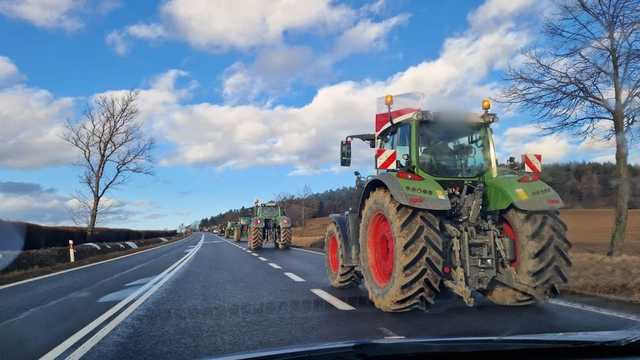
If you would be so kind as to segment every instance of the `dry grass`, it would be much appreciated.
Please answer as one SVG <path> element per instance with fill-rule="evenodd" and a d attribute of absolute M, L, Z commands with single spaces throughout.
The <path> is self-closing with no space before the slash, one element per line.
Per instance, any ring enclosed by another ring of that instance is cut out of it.
<path fill-rule="evenodd" d="M 640 210 L 630 210 L 626 241 L 623 247 L 623 256 L 612 258 L 605 256 L 613 224 L 613 209 L 570 209 L 561 211 L 561 217 L 566 223 L 568 227 L 568 237 L 573 245 L 570 255 L 574 264 L 570 276 L 570 283 L 564 289 L 571 292 L 608 297 L 640 302 Z M 294 228 L 293 244 L 297 246 L 323 248 L 323 236 L 330 219 L 326 218 L 310 219 L 304 228 Z"/>
<path fill-rule="evenodd" d="M 640 302 L 640 256 L 623 255 L 618 257 L 608 257 L 604 255 L 588 253 L 574 252 L 571 255 L 573 266 L 571 271 L 569 284 L 564 288 L 568 291 L 590 295 L 595 295 L 636 302 Z"/>

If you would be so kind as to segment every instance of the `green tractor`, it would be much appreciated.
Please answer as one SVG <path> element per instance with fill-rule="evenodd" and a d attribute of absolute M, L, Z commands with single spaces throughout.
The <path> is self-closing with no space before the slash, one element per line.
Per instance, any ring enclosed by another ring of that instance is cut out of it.
<path fill-rule="evenodd" d="M 248 231 L 249 225 L 251 221 L 251 217 L 248 217 L 242 216 L 237 223 L 235 223 L 233 238 L 236 242 L 239 242 L 242 238 L 247 237 L 248 237 Z"/>
<path fill-rule="evenodd" d="M 356 187 L 360 194 L 358 203 L 348 212 L 332 215 L 325 236 L 327 275 L 333 288 L 345 288 L 363 282 L 374 305 L 383 311 L 396 312 L 427 308 L 445 287 L 461 297 L 468 306 L 474 306 L 475 294 L 479 294 L 500 305 L 525 305 L 543 301 L 558 294 L 558 287 L 566 282 L 571 264 L 568 254 L 571 245 L 566 236 L 567 227 L 558 216 L 563 203 L 555 191 L 539 179 L 541 155 L 523 156 L 523 165 L 510 158 L 508 166 L 498 166 L 491 125 L 498 117 L 489 111 L 491 104 L 486 98 L 482 104 L 483 114 L 440 113 L 421 110 L 422 95 L 413 93 L 379 98 L 374 134 L 352 135 L 341 142 L 341 166 L 351 166 L 351 139 L 361 139 L 375 149 L 376 175 L 364 178 L 356 171 Z"/>
<path fill-rule="evenodd" d="M 229 239 L 233 237 L 235 229 L 236 223 L 237 222 L 231 221 L 227 221 L 226 228 L 225 226 L 224 233 L 224 237 L 229 238 Z"/>
<path fill-rule="evenodd" d="M 273 242 L 275 246 L 280 249 L 287 249 L 291 244 L 292 237 L 291 220 L 284 214 L 283 210 L 275 202 L 263 203 L 256 202 L 254 209 L 254 215 L 251 221 L 249 232 L 248 245 L 248 249 L 253 250 L 260 249 L 266 243 Z"/>

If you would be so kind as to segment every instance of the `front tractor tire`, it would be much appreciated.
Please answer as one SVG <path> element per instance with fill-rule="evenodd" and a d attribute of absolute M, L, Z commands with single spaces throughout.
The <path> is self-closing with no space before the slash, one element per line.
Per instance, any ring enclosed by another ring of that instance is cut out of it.
<path fill-rule="evenodd" d="M 541 290 L 548 297 L 558 295 L 558 286 L 567 283 L 571 262 L 568 253 L 571 245 L 566 236 L 567 227 L 561 219 L 556 211 L 534 212 L 523 211 L 511 208 L 503 216 L 502 231 L 504 235 L 514 241 L 516 258 L 511 264 L 520 282 Z M 528 305 L 535 302 L 535 298 L 531 295 L 522 292 L 499 283 L 495 283 L 486 294 L 487 298 L 496 304 L 511 306 Z"/>
<path fill-rule="evenodd" d="M 289 227 L 282 227 L 280 230 L 280 235 L 278 239 L 277 240 L 277 244 L 276 244 L 279 249 L 287 249 L 291 246 L 292 240 L 292 229 Z"/>
<path fill-rule="evenodd" d="M 326 271 L 331 286 L 337 288 L 346 288 L 354 286 L 359 283 L 359 279 L 355 267 L 346 265 L 346 257 L 344 248 L 345 242 L 335 223 L 331 222 L 326 231 L 324 240 Z"/>
<path fill-rule="evenodd" d="M 360 246 L 360 267 L 370 299 L 378 309 L 389 312 L 408 311 L 414 309 L 426 309 L 429 304 L 433 304 L 441 284 L 443 263 L 443 241 L 439 231 L 439 219 L 427 211 L 402 205 L 395 201 L 386 189 L 378 188 L 371 193 L 364 206 L 359 236 Z"/>
<path fill-rule="evenodd" d="M 248 244 L 248 249 L 253 251 L 262 248 L 264 239 L 263 236 L 263 228 L 259 227 L 251 227 L 249 235 Z"/>

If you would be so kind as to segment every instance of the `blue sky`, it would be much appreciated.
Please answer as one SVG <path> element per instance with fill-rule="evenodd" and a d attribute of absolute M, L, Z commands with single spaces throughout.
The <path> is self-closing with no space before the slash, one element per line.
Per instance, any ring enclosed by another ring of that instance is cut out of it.
<path fill-rule="evenodd" d="M 138 178 L 108 195 L 114 210 L 102 225 L 138 228 L 170 228 L 235 207 L 248 206 L 257 198 L 270 199 L 281 193 L 297 193 L 308 183 L 315 192 L 353 184 L 351 171 L 336 167 L 339 139 L 352 132 L 372 131 L 375 97 L 388 93 L 424 91 L 428 106 L 478 109 L 481 98 L 494 95 L 503 85 L 500 80 L 505 67 L 517 61 L 520 50 L 535 41 L 544 6 L 533 0 L 449 1 L 340 1 L 310 0 L 301 2 L 176 0 L 162 1 L 75 0 L 29 1 L 0 0 L 0 124 L 0 203 L 0 218 L 55 224 L 71 224 L 68 208 L 74 192 L 78 189 L 78 169 L 70 165 L 77 154 L 59 139 L 64 119 L 77 119 L 94 96 L 132 89 L 140 90 L 139 104 L 146 131 L 157 140 L 155 176 Z M 497 129 L 501 156 L 540 151 L 548 161 L 611 160 L 613 152 L 610 144 L 583 142 L 565 134 L 542 136 L 522 110 L 505 112 Z M 363 146 L 355 149 L 360 170 L 369 170 L 371 156 Z"/>

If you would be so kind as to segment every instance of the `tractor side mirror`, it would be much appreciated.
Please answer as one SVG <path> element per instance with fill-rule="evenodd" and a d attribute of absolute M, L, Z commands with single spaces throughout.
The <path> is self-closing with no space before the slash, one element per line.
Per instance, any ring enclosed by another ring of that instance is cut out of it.
<path fill-rule="evenodd" d="M 351 165 L 351 142 L 347 140 L 342 140 L 341 143 L 340 150 L 340 154 L 341 166 L 345 166 L 347 167 Z"/>

